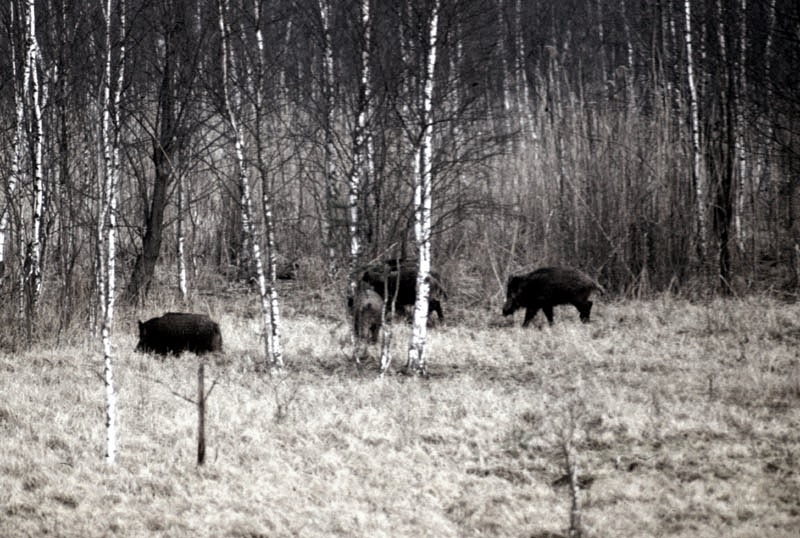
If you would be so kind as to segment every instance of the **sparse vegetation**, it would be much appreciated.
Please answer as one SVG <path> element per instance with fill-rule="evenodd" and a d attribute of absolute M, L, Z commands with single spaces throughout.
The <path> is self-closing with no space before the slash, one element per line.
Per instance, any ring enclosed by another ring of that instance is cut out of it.
<path fill-rule="evenodd" d="M 216 386 L 207 403 L 207 450 L 205 467 L 195 465 L 197 409 L 178 395 L 196 395 L 196 356 L 165 359 L 135 353 L 134 322 L 121 316 L 116 378 L 119 393 L 120 441 L 116 467 L 104 463 L 102 356 L 93 342 L 48 347 L 45 342 L 21 354 L 0 354 L 0 536 L 453 536 L 567 536 L 572 497 L 564 463 L 563 441 L 568 431 L 579 475 L 583 536 L 795 536 L 800 524 L 800 405 L 800 306 L 766 298 L 718 299 L 702 304 L 666 296 L 642 302 L 598 303 L 591 324 L 581 324 L 567 308 L 556 309 L 557 324 L 528 329 L 492 321 L 501 314 L 448 307 L 448 323 L 429 332 L 429 379 L 392 374 L 379 379 L 378 346 L 370 347 L 371 361 L 358 366 L 348 359 L 349 327 L 324 311 L 313 317 L 286 304 L 286 369 L 276 376 L 262 370 L 259 321 L 241 314 L 257 307 L 239 301 L 208 305 L 224 332 L 225 354 L 209 361 L 205 377 Z M 401 350 L 407 343 L 408 327 L 397 323 L 393 343 Z"/>

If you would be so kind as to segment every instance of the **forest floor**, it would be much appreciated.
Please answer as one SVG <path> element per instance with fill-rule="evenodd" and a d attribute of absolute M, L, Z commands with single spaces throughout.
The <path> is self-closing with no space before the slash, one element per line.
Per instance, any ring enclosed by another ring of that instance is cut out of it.
<path fill-rule="evenodd" d="M 255 299 L 210 310 L 222 326 L 226 352 L 208 365 L 207 462 L 196 466 L 196 356 L 163 359 L 135 352 L 134 318 L 119 322 L 115 378 L 119 393 L 120 447 L 116 465 L 104 463 L 104 396 L 101 355 L 96 342 L 41 345 L 25 352 L 0 355 L 0 536 L 98 537 L 102 536 L 327 537 L 545 537 L 568 536 L 571 501 L 563 448 L 569 442 L 581 486 L 578 497 L 584 537 L 797 537 L 800 520 L 800 305 L 759 297 L 693 303 L 665 296 L 650 301 L 596 302 L 591 324 L 581 324 L 573 307 L 556 308 L 556 325 L 521 329 L 521 313 L 511 322 L 493 313 L 445 307 L 449 322 L 429 330 L 429 378 L 401 376 L 409 328 L 395 323 L 393 373 L 379 379 L 375 345 L 369 350 L 371 358 L 358 367 L 349 358 L 348 327 L 333 316 L 311 315 L 313 304 L 284 305 L 285 370 L 266 374 L 259 365 L 263 353 Z"/>

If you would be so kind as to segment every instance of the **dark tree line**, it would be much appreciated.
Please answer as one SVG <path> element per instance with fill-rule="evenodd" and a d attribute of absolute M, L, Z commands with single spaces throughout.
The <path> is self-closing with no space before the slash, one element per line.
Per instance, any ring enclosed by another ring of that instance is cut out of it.
<path fill-rule="evenodd" d="M 795 293 L 800 282 L 800 141 L 800 4 L 787 0 L 673 0 L 645 1 L 441 0 L 439 9 L 432 116 L 432 262 L 451 280 L 461 281 L 462 301 L 490 303 L 508 274 L 530 266 L 556 262 L 578 266 L 621 294 L 710 289 L 726 293 L 773 288 Z M 126 24 L 110 43 L 112 55 L 126 46 L 119 112 L 120 157 L 117 268 L 123 298 L 131 305 L 153 301 L 153 291 L 179 287 L 179 267 L 188 268 L 188 289 L 215 289 L 254 274 L 253 240 L 267 248 L 262 232 L 250 236 L 243 222 L 243 191 L 222 86 L 227 81 L 241 129 L 248 184 L 254 191 L 253 230 L 265 230 L 261 200 L 269 199 L 276 263 L 346 282 L 348 273 L 376 258 L 414 257 L 414 154 L 423 134 L 419 83 L 427 53 L 425 25 L 435 1 L 369 2 L 369 33 L 364 27 L 361 1 L 291 0 L 231 0 L 228 11 L 230 67 L 223 81 L 218 1 L 130 0 L 125 4 Z M 79 319 L 99 323 L 98 217 L 103 203 L 102 92 L 107 83 L 104 1 L 12 0 L 0 7 L 0 169 L 3 173 L 0 200 L 0 318 L 7 331 L 0 338 L 3 345 L 72 326 Z M 356 264 L 351 261 L 353 225 L 359 241 Z M 367 51 L 368 83 L 364 84 L 363 52 Z"/>

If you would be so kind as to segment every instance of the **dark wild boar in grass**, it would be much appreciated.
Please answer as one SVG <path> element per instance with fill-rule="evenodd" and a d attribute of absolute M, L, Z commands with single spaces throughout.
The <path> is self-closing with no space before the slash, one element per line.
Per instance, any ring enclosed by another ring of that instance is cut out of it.
<path fill-rule="evenodd" d="M 139 321 L 139 341 L 135 351 L 148 353 L 152 352 L 162 355 L 172 354 L 178 356 L 185 351 L 193 352 L 199 355 L 204 353 L 222 351 L 222 339 L 219 325 L 206 315 L 190 313 L 168 312 L 161 316 L 144 322 Z"/>
<path fill-rule="evenodd" d="M 596 290 L 603 292 L 602 286 L 585 274 L 575 269 L 564 267 L 544 267 L 527 274 L 510 277 L 507 284 L 507 296 L 502 311 L 504 316 L 512 315 L 518 308 L 526 308 L 523 327 L 528 326 L 540 308 L 543 311 L 549 323 L 553 325 L 553 306 L 571 304 L 576 307 L 580 314 L 580 320 L 587 323 L 590 319 L 590 314 L 593 302 L 589 299 L 592 292 Z"/>
<path fill-rule="evenodd" d="M 387 307 L 391 307 L 391 302 L 395 299 L 395 308 L 398 313 L 405 314 L 408 306 L 414 306 L 416 299 L 416 287 L 417 271 L 413 268 L 404 269 L 394 268 L 389 264 L 384 264 L 384 268 L 378 267 L 369 269 L 362 275 L 362 281 L 369 284 L 382 298 L 386 290 L 388 293 Z M 430 287 L 428 306 L 429 310 L 429 315 L 435 311 L 440 321 L 444 320 L 441 300 L 448 299 L 440 275 L 435 271 L 431 271 L 428 280 Z"/>
<path fill-rule="evenodd" d="M 378 337 L 382 322 L 383 299 L 378 293 L 371 289 L 366 289 L 359 292 L 356 297 L 354 303 L 350 305 L 353 318 L 355 335 L 359 338 L 374 343 L 378 341 Z"/>

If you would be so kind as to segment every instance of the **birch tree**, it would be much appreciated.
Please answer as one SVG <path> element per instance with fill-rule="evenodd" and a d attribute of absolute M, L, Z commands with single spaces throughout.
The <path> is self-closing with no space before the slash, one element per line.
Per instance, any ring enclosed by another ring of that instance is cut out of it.
<path fill-rule="evenodd" d="M 692 177 L 695 194 L 695 216 L 697 239 L 697 249 L 701 264 L 705 262 L 707 249 L 706 239 L 705 184 L 703 172 L 703 162 L 700 144 L 699 107 L 697 88 L 695 78 L 695 69 L 693 57 L 693 41 L 691 5 L 691 0 L 684 0 L 686 63 L 686 70 L 689 95 L 692 163 Z"/>
<path fill-rule="evenodd" d="M 744 100 L 747 93 L 746 63 L 747 57 L 747 0 L 740 0 L 739 7 L 739 13 L 741 24 L 739 34 L 739 58 L 736 72 L 738 76 L 736 107 L 736 150 L 738 165 L 738 182 L 736 196 L 736 203 L 734 219 L 734 229 L 739 253 L 743 254 L 745 249 L 742 219 L 744 211 L 745 185 L 747 170 L 747 159 L 744 144 L 745 127 L 744 122 Z"/>
<path fill-rule="evenodd" d="M 360 5 L 361 45 L 356 120 L 353 136 L 353 166 L 350 174 L 348 194 L 349 267 L 348 291 L 349 295 L 354 298 L 357 290 L 359 261 L 361 250 L 361 239 L 359 231 L 359 200 L 362 186 L 367 175 L 367 163 L 368 155 L 366 142 L 369 136 L 367 126 L 368 111 L 370 96 L 370 28 L 371 30 L 369 0 L 361 0 Z"/>
<path fill-rule="evenodd" d="M 265 156 L 265 148 L 266 142 L 262 137 L 265 127 L 265 106 L 266 74 L 264 41 L 261 26 L 262 21 L 261 0 L 253 0 L 255 19 L 255 33 L 258 55 L 256 66 L 255 94 L 256 124 L 255 128 L 257 160 L 261 180 L 263 221 L 267 252 L 268 272 L 268 286 L 259 285 L 263 301 L 268 301 L 269 317 L 269 329 L 270 333 L 267 342 L 270 362 L 274 366 L 283 367 L 280 304 L 276 283 L 277 275 L 277 247 L 275 237 L 275 231 L 272 194 L 272 186 Z"/>
<path fill-rule="evenodd" d="M 420 84 L 421 97 L 418 111 L 420 134 L 414 149 L 412 167 L 415 179 L 414 203 L 415 215 L 415 239 L 418 256 L 416 291 L 416 299 L 413 316 L 413 324 L 409 343 L 407 369 L 424 375 L 427 371 L 425 349 L 427 329 L 428 301 L 430 290 L 429 278 L 431 267 L 431 209 L 432 175 L 433 110 L 434 79 L 438 41 L 437 36 L 440 0 L 434 0 L 427 26 L 426 45 L 422 55 Z"/>
<path fill-rule="evenodd" d="M 274 285 L 268 290 L 260 244 L 256 239 L 255 225 L 253 220 L 251 187 L 249 181 L 249 169 L 245 157 L 245 149 L 244 130 L 240 122 L 241 110 L 237 116 L 238 107 L 241 106 L 241 94 L 235 94 L 237 108 L 234 107 L 233 91 L 230 87 L 229 65 L 231 61 L 231 48 L 230 43 L 231 29 L 226 21 L 230 10 L 228 0 L 219 0 L 219 28 L 221 36 L 221 64 L 222 70 L 223 104 L 228 123 L 234 137 L 235 157 L 239 184 L 242 195 L 242 223 L 246 238 L 246 243 L 250 245 L 255 266 L 261 301 L 265 356 L 269 366 L 282 368 L 283 364 L 279 341 L 276 346 L 273 336 L 273 323 L 277 327 L 278 320 L 273 318 L 271 314 Z M 239 78 L 244 87 L 252 86 L 252 73 L 239 74 Z M 274 275 L 274 264 L 270 272 Z"/>
<path fill-rule="evenodd" d="M 176 218 L 177 222 L 177 241 L 178 287 L 180 294 L 181 300 L 185 302 L 188 295 L 187 272 L 185 246 L 185 227 L 184 223 L 185 219 L 187 195 L 186 190 L 185 179 L 182 174 L 178 177 L 177 194 L 177 214 Z"/>
<path fill-rule="evenodd" d="M 117 228 L 121 98 L 124 82 L 125 42 L 121 38 L 117 60 L 116 79 L 114 79 L 112 38 L 113 0 L 107 0 L 104 7 L 106 59 L 101 102 L 104 185 L 98 220 L 100 231 L 98 245 L 101 250 L 100 258 L 103 262 L 100 267 L 103 274 L 103 286 L 98 289 L 103 320 L 102 327 L 102 343 L 104 358 L 104 378 L 106 401 L 106 462 L 114 465 L 117 451 L 118 423 L 117 401 L 113 370 L 113 330 L 116 284 L 116 256 Z M 116 3 L 119 22 L 119 36 L 125 36 L 125 0 L 120 0 Z"/>
<path fill-rule="evenodd" d="M 359 15 L 360 35 L 358 41 L 360 45 L 356 108 L 356 116 L 352 136 L 352 146 L 353 162 L 348 183 L 348 226 L 349 252 L 347 296 L 355 301 L 358 288 L 362 242 L 360 220 L 360 201 L 362 189 L 369 176 L 369 162 L 371 158 L 367 141 L 370 139 L 368 120 L 371 94 L 370 65 L 370 40 L 371 28 L 369 0 L 361 0 L 359 4 Z M 355 329 L 351 335 L 351 341 L 354 359 L 358 362 L 358 337 L 354 323 L 350 325 Z"/>
<path fill-rule="evenodd" d="M 34 0 L 26 1 L 25 26 L 27 32 L 26 39 L 26 55 L 23 79 L 23 105 L 29 107 L 32 117 L 32 125 L 30 131 L 31 168 L 32 186 L 31 227 L 30 237 L 24 253 L 25 263 L 24 280 L 26 291 L 26 330 L 28 342 L 31 342 L 42 285 L 42 224 L 44 204 L 44 175 L 43 164 L 44 130 L 42 114 L 42 89 L 39 79 L 40 53 L 36 31 L 36 13 Z"/>

